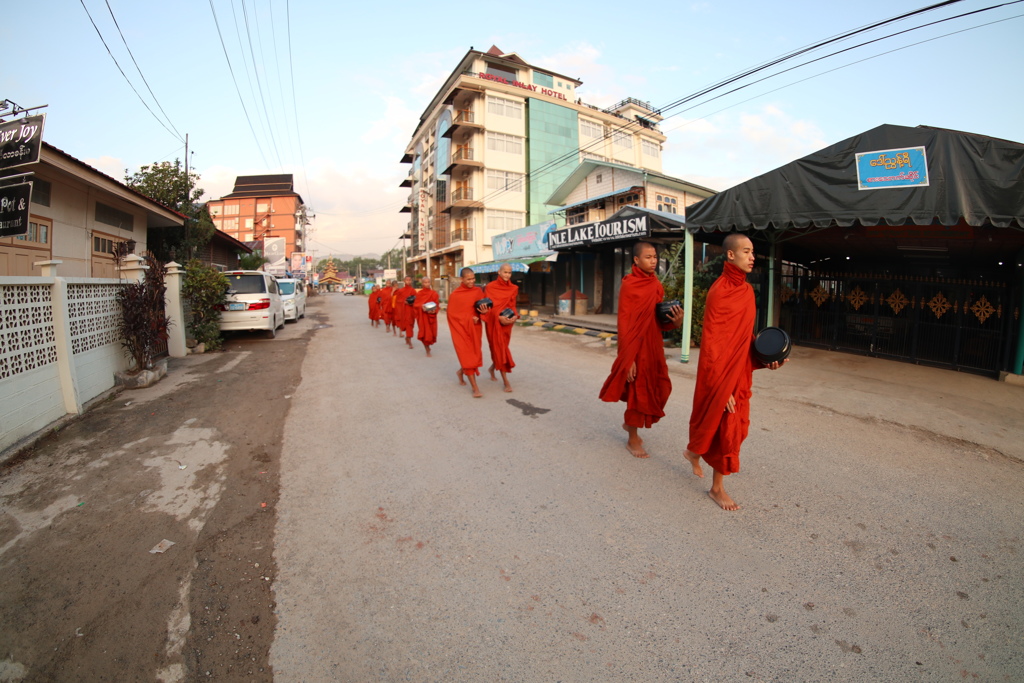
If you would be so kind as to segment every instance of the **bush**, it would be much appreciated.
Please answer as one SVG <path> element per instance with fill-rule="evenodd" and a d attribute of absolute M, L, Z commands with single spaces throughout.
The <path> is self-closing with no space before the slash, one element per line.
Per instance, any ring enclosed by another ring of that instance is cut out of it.
<path fill-rule="evenodd" d="M 220 307 L 224 302 L 229 284 L 227 279 L 222 272 L 193 258 L 186 266 L 182 289 L 182 295 L 188 303 L 190 312 L 186 325 L 187 334 L 198 342 L 204 344 L 207 350 L 217 350 L 223 344 L 219 327 Z"/>
<path fill-rule="evenodd" d="M 693 284 L 693 296 L 691 316 L 691 341 L 694 345 L 699 346 L 702 338 L 703 321 L 705 304 L 708 291 L 715 280 L 721 275 L 725 259 L 724 255 L 720 255 L 697 268 L 694 273 Z M 686 305 L 684 298 L 685 272 L 681 266 L 676 268 L 664 284 L 667 300 L 678 299 Z M 681 345 L 682 337 L 682 328 L 667 333 L 667 338 L 677 345 Z M 682 244 L 671 247 L 674 249 L 682 249 Z M 670 251 L 670 260 L 674 254 Z"/>
<path fill-rule="evenodd" d="M 166 267 L 150 253 L 146 253 L 145 260 L 148 267 L 142 282 L 134 282 L 124 285 L 118 293 L 117 298 L 122 314 L 117 328 L 122 340 L 122 345 L 128 353 L 132 362 L 130 371 L 135 373 L 152 368 L 157 347 L 168 338 L 169 320 L 165 311 L 165 281 Z"/>

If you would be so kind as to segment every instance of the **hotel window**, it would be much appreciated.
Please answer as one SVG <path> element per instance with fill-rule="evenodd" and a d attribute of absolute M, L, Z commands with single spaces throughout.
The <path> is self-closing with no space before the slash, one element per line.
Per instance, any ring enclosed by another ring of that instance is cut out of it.
<path fill-rule="evenodd" d="M 677 214 L 678 212 L 678 205 L 677 198 L 672 196 L 657 194 L 657 210 Z"/>
<path fill-rule="evenodd" d="M 33 246 L 44 246 L 49 244 L 49 236 L 51 229 L 51 224 L 48 222 L 43 222 L 37 219 L 35 219 L 29 222 L 28 230 L 26 234 L 16 236 L 15 239 Z"/>
<path fill-rule="evenodd" d="M 258 203 L 256 206 L 256 213 L 265 213 L 269 212 L 269 204 L 264 202 L 265 203 Z"/>
<path fill-rule="evenodd" d="M 519 173 L 488 169 L 487 172 L 487 189 L 504 191 L 519 192 L 523 192 L 523 174 Z"/>
<path fill-rule="evenodd" d="M 216 217 L 222 214 L 222 205 L 209 205 L 209 212 L 212 217 Z"/>
<path fill-rule="evenodd" d="M 648 156 L 655 157 L 660 157 L 660 145 L 649 140 L 643 139 L 642 142 L 642 153 Z"/>
<path fill-rule="evenodd" d="M 488 210 L 486 218 L 486 226 L 488 231 L 497 233 L 506 232 L 524 227 L 524 214 L 519 212 L 492 210 Z"/>
<path fill-rule="evenodd" d="M 604 128 L 602 124 L 583 119 L 579 120 L 581 138 L 582 137 L 590 138 L 594 139 L 603 137 L 604 133 Z"/>
<path fill-rule="evenodd" d="M 518 80 L 518 75 L 516 71 L 511 70 L 492 64 L 488 63 L 484 72 L 489 75 L 505 79 L 510 82 Z"/>
<path fill-rule="evenodd" d="M 523 152 L 523 138 L 516 136 L 493 132 L 487 132 L 487 149 L 490 150 L 521 155 Z"/>
<path fill-rule="evenodd" d="M 550 74 L 534 71 L 533 74 L 533 83 L 540 86 L 550 88 L 554 88 L 554 79 Z"/>
<path fill-rule="evenodd" d="M 44 206 L 50 206 L 51 196 L 51 183 L 47 181 L 35 178 L 32 182 L 31 203 L 38 204 Z"/>
<path fill-rule="evenodd" d="M 96 222 L 100 223 L 128 231 L 133 231 L 133 223 L 134 219 L 133 215 L 102 203 L 96 201 L 94 218 Z"/>
<path fill-rule="evenodd" d="M 244 227 L 249 230 L 253 229 L 254 225 L 254 219 L 250 218 L 246 218 L 245 221 Z"/>
<path fill-rule="evenodd" d="M 617 147 L 621 147 L 625 149 L 633 149 L 633 139 L 631 135 L 622 131 L 613 131 L 612 134 L 613 144 Z"/>
<path fill-rule="evenodd" d="M 523 103 L 515 100 L 491 96 L 487 96 L 487 109 L 488 113 L 516 119 L 523 119 Z"/>
<path fill-rule="evenodd" d="M 224 205 L 224 215 L 237 215 L 239 212 L 239 205 L 235 204 Z"/>
<path fill-rule="evenodd" d="M 232 219 L 224 219 L 223 224 L 223 231 L 237 231 L 239 227 L 239 218 L 234 218 Z"/>

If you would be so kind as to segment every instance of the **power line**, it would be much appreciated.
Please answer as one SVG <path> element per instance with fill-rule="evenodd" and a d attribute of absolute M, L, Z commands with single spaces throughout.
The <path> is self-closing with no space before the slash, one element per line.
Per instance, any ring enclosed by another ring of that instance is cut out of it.
<path fill-rule="evenodd" d="M 299 124 L 293 64 L 293 53 L 291 41 L 290 18 L 290 0 L 286 0 L 286 15 L 288 38 L 288 46 L 289 68 L 292 96 L 292 101 L 298 146 L 301 165 L 303 173 L 303 179 L 307 192 L 307 196 L 311 199 L 310 203 L 312 204 L 312 196 L 309 192 L 309 186 L 301 136 L 301 128 Z"/>
<path fill-rule="evenodd" d="M 248 12 L 246 8 L 245 0 L 241 0 L 243 18 L 245 25 L 247 41 L 249 46 L 249 54 L 252 64 L 254 77 L 260 97 L 258 103 L 259 104 L 267 123 L 268 135 L 278 163 L 279 169 L 283 166 L 271 123 L 259 74 L 255 59 L 255 51 L 253 47 L 251 31 L 249 25 Z"/>
<path fill-rule="evenodd" d="M 212 0 L 208 0 L 210 5 L 217 31 L 228 67 L 245 116 L 253 136 L 255 142 L 265 165 L 269 165 L 253 126 L 238 85 L 223 37 Z"/>
<path fill-rule="evenodd" d="M 101 41 L 120 72 L 133 91 L 145 107 L 150 113 L 167 132 L 184 143 L 184 139 L 176 131 L 172 131 L 153 111 L 141 96 L 138 91 L 128 78 L 112 53 L 103 36 L 85 4 L 84 0 L 80 0 L 82 6 Z"/>

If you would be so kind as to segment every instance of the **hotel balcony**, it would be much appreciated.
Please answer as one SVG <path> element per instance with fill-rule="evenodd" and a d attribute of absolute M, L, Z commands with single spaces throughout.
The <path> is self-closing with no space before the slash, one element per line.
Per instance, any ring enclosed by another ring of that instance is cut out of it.
<path fill-rule="evenodd" d="M 451 175 L 454 171 L 459 170 L 468 172 L 477 169 L 481 169 L 484 167 L 483 163 L 474 159 L 474 152 L 472 148 L 458 148 L 453 155 L 451 164 L 443 171 L 442 175 Z"/>
<path fill-rule="evenodd" d="M 450 214 L 453 209 L 473 210 L 478 209 L 483 209 L 485 205 L 480 201 L 473 201 L 473 188 L 459 187 L 452 191 L 451 203 L 443 208 L 441 212 Z"/>
<path fill-rule="evenodd" d="M 413 187 L 414 181 L 412 169 L 410 169 L 408 176 L 400 183 L 399 187 Z"/>
<path fill-rule="evenodd" d="M 412 193 L 406 198 L 404 206 L 400 209 L 399 213 L 412 213 L 412 208 L 416 200 L 415 193 Z"/>
<path fill-rule="evenodd" d="M 451 243 L 460 242 L 473 242 L 473 228 L 456 228 L 451 230 Z"/>
<path fill-rule="evenodd" d="M 456 139 L 456 134 L 461 139 L 478 131 L 484 131 L 484 125 L 475 122 L 475 117 L 474 112 L 467 110 L 458 111 L 452 124 L 442 135 L 443 138 Z"/>
<path fill-rule="evenodd" d="M 445 104 L 450 105 L 454 103 L 457 98 L 461 100 L 465 99 L 465 96 L 473 97 L 485 93 L 485 87 L 478 77 L 477 72 L 467 71 L 461 74 L 458 80 L 442 102 Z"/>

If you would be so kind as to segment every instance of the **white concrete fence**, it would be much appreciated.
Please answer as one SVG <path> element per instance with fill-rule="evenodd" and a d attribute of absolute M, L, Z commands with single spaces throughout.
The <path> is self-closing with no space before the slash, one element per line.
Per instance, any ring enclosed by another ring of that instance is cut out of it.
<path fill-rule="evenodd" d="M 141 257 L 133 254 L 127 257 L 121 271 L 121 279 L 89 278 L 62 278 L 57 275 L 59 260 L 36 263 L 43 273 L 38 277 L 0 277 L 0 453 L 69 414 L 80 414 L 88 402 L 115 386 L 115 373 L 128 369 L 129 361 L 118 332 L 120 308 L 116 298 L 118 290 L 128 282 L 141 281 L 148 268 Z M 180 281 L 185 273 L 179 264 L 172 262 L 167 265 L 165 310 L 170 320 L 168 354 L 173 357 L 187 356 Z"/>

